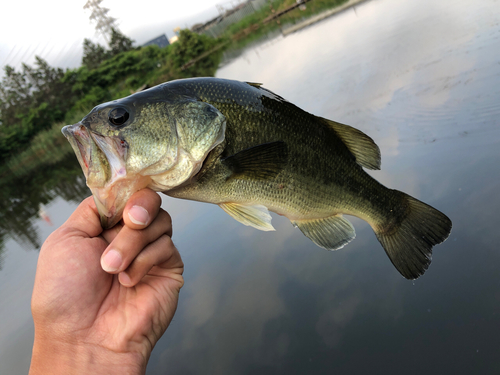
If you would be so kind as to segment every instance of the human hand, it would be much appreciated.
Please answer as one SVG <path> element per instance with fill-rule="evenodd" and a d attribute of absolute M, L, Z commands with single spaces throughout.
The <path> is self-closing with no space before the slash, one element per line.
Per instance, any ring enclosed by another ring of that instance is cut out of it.
<path fill-rule="evenodd" d="M 108 230 L 103 231 L 95 204 L 91 197 L 84 200 L 66 222 L 49 236 L 42 247 L 39 257 L 32 300 L 32 310 L 35 327 L 35 338 L 30 374 L 60 374 L 88 373 L 97 374 L 144 374 L 151 351 L 168 326 L 176 310 L 179 292 L 183 284 L 183 264 L 179 253 L 171 241 L 172 229 L 169 214 L 160 209 L 161 199 L 157 194 L 146 188 L 134 194 L 128 202 L 123 215 L 123 222 Z"/>

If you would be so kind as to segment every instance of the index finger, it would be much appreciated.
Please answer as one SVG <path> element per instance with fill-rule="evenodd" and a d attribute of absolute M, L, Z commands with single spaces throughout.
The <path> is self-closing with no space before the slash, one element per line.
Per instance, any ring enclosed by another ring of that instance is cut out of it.
<path fill-rule="evenodd" d="M 100 223 L 100 219 L 98 211 L 92 196 L 90 196 L 82 201 L 79 205 L 66 221 L 61 227 L 72 228 L 84 233 L 89 237 L 95 237 L 102 233 L 103 229 Z"/>

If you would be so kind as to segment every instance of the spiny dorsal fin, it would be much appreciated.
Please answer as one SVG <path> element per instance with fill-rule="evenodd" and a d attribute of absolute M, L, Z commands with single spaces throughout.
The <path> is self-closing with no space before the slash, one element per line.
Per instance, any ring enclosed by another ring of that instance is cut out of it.
<path fill-rule="evenodd" d="M 340 214 L 329 217 L 320 219 L 301 220 L 291 221 L 293 225 L 299 228 L 303 234 L 313 241 L 317 245 L 328 250 L 336 250 L 341 248 L 355 238 L 355 231 L 351 223 Z"/>
<path fill-rule="evenodd" d="M 322 118 L 319 118 L 326 122 L 329 126 L 333 128 L 336 133 L 342 140 L 354 156 L 358 164 L 368 169 L 380 169 L 381 163 L 381 157 L 379 148 L 371 138 L 362 132 L 350 126 L 346 125 Z"/>
<path fill-rule="evenodd" d="M 229 178 L 236 178 L 243 179 L 247 178 L 260 180 L 273 179 L 283 168 L 287 160 L 287 149 L 286 144 L 282 141 L 276 141 L 252 147 L 241 151 L 233 155 L 223 159 L 222 161 L 232 172 Z"/>
<path fill-rule="evenodd" d="M 268 210 L 265 206 L 261 205 L 243 205 L 236 203 L 222 203 L 218 205 L 227 213 L 236 220 L 245 225 L 250 226 L 263 231 L 273 231 L 275 230 L 271 223 L 271 217 Z"/>
<path fill-rule="evenodd" d="M 259 88 L 263 85 L 262 83 L 246 82 L 248 85 L 258 88 Z"/>

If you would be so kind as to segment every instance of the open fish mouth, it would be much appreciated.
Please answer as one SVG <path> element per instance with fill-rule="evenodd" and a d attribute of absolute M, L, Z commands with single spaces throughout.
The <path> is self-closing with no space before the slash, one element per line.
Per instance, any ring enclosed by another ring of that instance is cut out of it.
<path fill-rule="evenodd" d="M 70 143 L 77 157 L 79 163 L 81 167 L 86 178 L 88 177 L 89 168 L 90 160 L 91 142 L 92 142 L 90 135 L 86 128 L 82 125 L 77 123 L 73 125 L 68 125 L 62 128 L 62 133 L 67 139 Z"/>
<path fill-rule="evenodd" d="M 95 203 L 100 215 L 101 223 L 104 229 L 114 226 L 121 218 L 126 202 L 134 192 L 148 186 L 151 178 L 137 175 L 132 178 L 127 177 L 126 160 L 128 146 L 126 142 L 116 137 L 107 137 L 92 131 L 79 122 L 73 125 L 65 126 L 62 130 L 63 135 L 68 139 L 75 153 L 86 178 L 87 185 L 91 190 Z"/>

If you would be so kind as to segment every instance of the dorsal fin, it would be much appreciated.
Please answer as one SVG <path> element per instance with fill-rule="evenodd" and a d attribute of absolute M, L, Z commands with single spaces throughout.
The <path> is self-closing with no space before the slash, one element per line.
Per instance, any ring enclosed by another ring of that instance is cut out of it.
<path fill-rule="evenodd" d="M 259 88 L 263 85 L 262 83 L 246 82 L 248 85 L 258 88 Z"/>
<path fill-rule="evenodd" d="M 380 169 L 381 163 L 381 157 L 379 148 L 371 138 L 359 130 L 347 125 L 346 125 L 322 118 L 319 118 L 328 124 L 342 140 L 349 150 L 354 156 L 358 164 L 368 169 Z"/>

